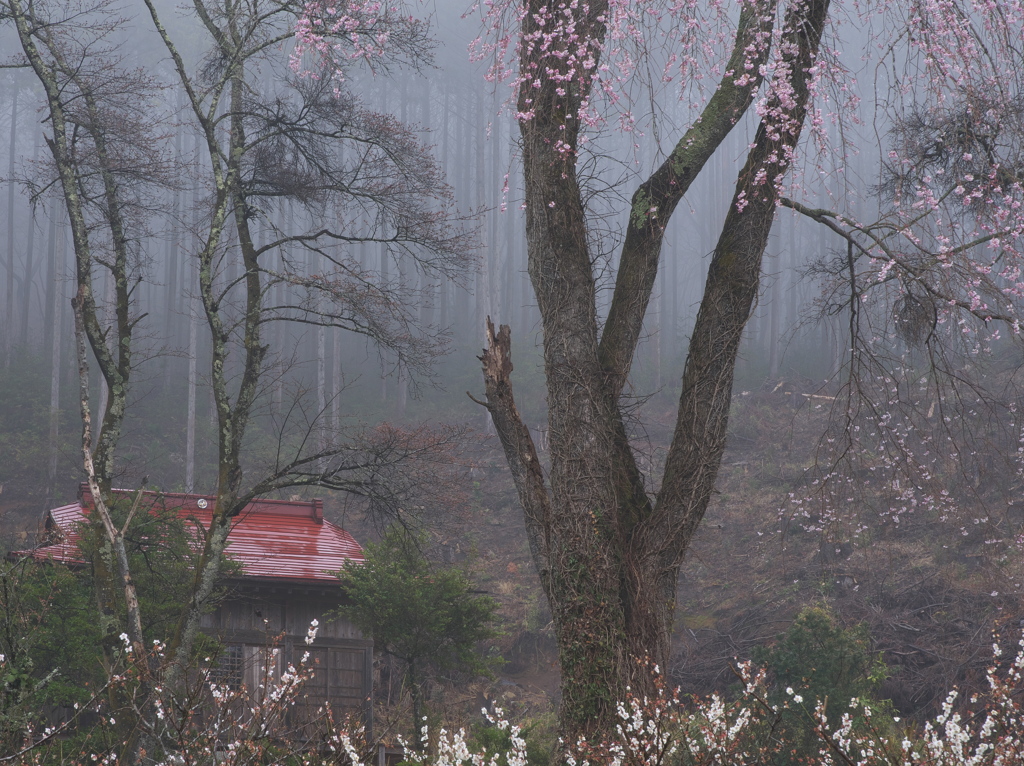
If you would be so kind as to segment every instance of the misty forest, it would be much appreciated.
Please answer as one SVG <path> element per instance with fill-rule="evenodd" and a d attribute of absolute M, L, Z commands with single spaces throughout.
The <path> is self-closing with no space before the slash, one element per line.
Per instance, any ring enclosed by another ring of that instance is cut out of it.
<path fill-rule="evenodd" d="M 361 0 L 0 0 L 0 651 L 0 760 L 18 764 L 726 764 L 1011 764 L 1024 762 L 1024 345 L 1024 6 L 1017 0 L 490 0 L 480 3 Z"/>

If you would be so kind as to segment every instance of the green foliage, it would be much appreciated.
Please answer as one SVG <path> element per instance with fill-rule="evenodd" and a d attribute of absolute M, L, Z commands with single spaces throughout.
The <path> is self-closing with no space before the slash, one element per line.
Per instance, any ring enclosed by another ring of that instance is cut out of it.
<path fill-rule="evenodd" d="M 484 713 L 486 719 L 473 724 L 466 735 L 465 729 L 453 730 L 430 727 L 433 734 L 431 752 L 407 753 L 408 759 L 401 766 L 445 766 L 477 764 L 492 766 L 508 766 L 513 763 L 522 766 L 550 766 L 560 762 L 558 754 L 559 744 L 557 715 L 552 712 L 528 718 L 519 726 L 513 725 L 501 708 L 497 706 L 492 713 Z M 580 766 L 588 766 L 587 761 L 582 761 Z"/>
<path fill-rule="evenodd" d="M 406 663 L 443 670 L 458 668 L 477 674 L 487 674 L 489 665 L 477 651 L 477 643 L 495 635 L 492 625 L 497 604 L 491 597 L 475 594 L 467 574 L 460 569 L 436 567 L 421 552 L 422 539 L 412 538 L 402 530 L 391 528 L 379 544 L 367 544 L 364 564 L 347 564 L 341 575 L 348 602 L 339 610 L 363 630 L 372 633 L 377 647 Z"/>
<path fill-rule="evenodd" d="M 94 604 L 87 581 L 62 566 L 23 559 L 0 563 L 0 661 L 0 753 L 20 744 L 26 725 L 37 723 L 45 706 L 65 707 L 86 702 L 105 681 Z"/>
<path fill-rule="evenodd" d="M 121 669 L 120 628 L 105 636 L 101 627 L 91 566 L 72 570 L 63 565 L 24 558 L 0 564 L 0 711 L 0 753 L 18 746 L 28 725 L 47 725 L 42 718 L 46 711 L 85 704 L 107 680 L 107 672 Z M 133 516 L 125 537 L 130 566 L 138 592 L 147 640 L 167 640 L 190 591 L 194 556 L 191 533 L 172 509 L 153 512 L 139 510 Z M 79 544 L 87 561 L 101 554 L 93 536 L 86 529 Z M 119 502 L 111 509 L 116 525 L 124 525 L 131 503 Z M 103 698 L 114 713 L 123 700 L 106 693 Z M 88 738 L 98 734 L 89 727 L 74 729 L 74 736 Z M 125 625 L 124 605 L 119 599 L 121 613 L 113 615 L 120 625 Z"/>
<path fill-rule="evenodd" d="M 828 698 L 845 702 L 855 697 L 866 699 L 871 697 L 874 689 L 885 676 L 886 667 L 879 657 L 871 652 L 869 635 L 865 626 L 861 625 L 848 629 L 839 626 L 830 612 L 822 607 L 809 607 L 800 612 L 787 631 L 770 647 L 760 647 L 754 651 L 754 663 L 762 664 L 772 675 L 778 687 L 800 689 L 806 697 L 816 700 Z"/>
<path fill-rule="evenodd" d="M 493 725 L 480 723 L 471 728 L 467 744 L 472 752 L 480 753 L 485 755 L 485 762 L 494 764 L 498 766 L 508 766 L 508 755 L 512 748 L 512 737 L 510 732 Z"/>
<path fill-rule="evenodd" d="M 478 643 L 495 635 L 492 625 L 497 604 L 491 597 L 474 594 L 468 575 L 459 569 L 438 567 L 430 563 L 422 553 L 423 539 L 410 536 L 404 529 L 390 528 L 380 543 L 366 545 L 364 564 L 349 563 L 340 574 L 348 602 L 338 610 L 364 631 L 373 635 L 376 647 L 404 663 L 406 680 L 412 696 L 414 738 L 419 745 L 421 685 L 424 678 L 441 671 L 456 669 L 476 675 L 489 673 L 489 662 L 476 651 Z"/>
<path fill-rule="evenodd" d="M 134 514 L 125 535 L 125 545 L 133 580 L 136 585 L 147 641 L 168 639 L 175 626 L 183 604 L 188 603 L 193 581 L 193 569 L 197 555 L 193 548 L 193 534 L 178 517 L 176 508 L 157 508 L 139 510 Z M 119 527 L 125 523 L 135 496 L 115 496 L 110 511 L 115 524 Z M 101 554 L 94 535 L 84 534 L 80 546 L 88 561 Z"/>
<path fill-rule="evenodd" d="M 824 701 L 830 726 L 837 726 L 843 714 L 850 710 L 850 701 L 856 698 L 877 714 L 872 724 L 877 727 L 887 716 L 887 705 L 874 699 L 874 692 L 887 673 L 887 667 L 880 657 L 871 651 L 870 637 L 864 624 L 846 630 L 837 624 L 832 614 L 823 607 L 808 607 L 799 613 L 786 632 L 771 647 L 758 647 L 753 653 L 753 660 L 767 670 L 774 683 L 768 697 L 781 710 L 777 736 L 789 744 L 788 755 L 782 762 L 797 763 L 815 754 L 820 743 L 811 728 L 811 714 L 818 702 Z M 864 722 L 862 718 L 854 721 L 855 728 Z"/>
<path fill-rule="evenodd" d="M 551 713 L 524 721 L 519 731 L 519 736 L 524 740 L 527 766 L 550 766 L 556 762 L 556 754 L 558 746 L 557 721 L 555 714 Z M 467 743 L 472 752 L 484 754 L 486 763 L 493 763 L 499 766 L 508 766 L 509 754 L 513 751 L 512 732 L 507 728 L 503 728 L 488 720 L 472 727 Z"/>

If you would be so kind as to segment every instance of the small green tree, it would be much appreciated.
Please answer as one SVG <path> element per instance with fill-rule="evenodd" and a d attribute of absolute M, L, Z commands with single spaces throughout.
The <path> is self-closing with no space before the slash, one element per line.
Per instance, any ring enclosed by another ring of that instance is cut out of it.
<path fill-rule="evenodd" d="M 6 755 L 23 747 L 28 731 L 45 723 L 45 713 L 48 708 L 69 708 L 73 705 L 86 702 L 105 682 L 99 645 L 100 634 L 88 583 L 64 566 L 21 559 L 11 561 L 0 558 L 0 755 Z"/>
<path fill-rule="evenodd" d="M 496 604 L 495 599 L 474 593 L 468 575 L 460 569 L 436 567 L 422 554 L 423 540 L 395 527 L 389 529 L 380 543 L 366 545 L 364 564 L 347 564 L 340 574 L 349 602 L 339 610 L 363 630 L 372 634 L 377 648 L 403 663 L 412 701 L 414 741 L 417 749 L 421 749 L 422 701 L 422 683 L 433 674 L 455 668 L 478 676 L 489 672 L 488 662 L 476 651 L 479 642 L 495 635 L 492 625 Z"/>
<path fill-rule="evenodd" d="M 757 647 L 753 653 L 754 662 L 765 667 L 774 683 L 769 698 L 781 710 L 776 732 L 783 744 L 778 763 L 787 764 L 812 760 L 820 745 L 820 738 L 812 729 L 810 713 L 818 702 L 825 702 L 827 716 L 832 727 L 837 726 L 843 714 L 849 712 L 851 699 L 857 698 L 867 707 L 880 713 L 888 713 L 887 705 L 876 700 L 875 693 L 887 670 L 884 660 L 872 651 L 869 633 L 863 624 L 847 629 L 839 625 L 830 611 L 821 607 L 807 607 L 800 612 L 785 633 L 771 647 Z M 885 716 L 879 715 L 874 722 L 876 727 L 882 724 Z M 864 721 L 855 718 L 854 725 L 858 729 Z"/>
<path fill-rule="evenodd" d="M 0 758 L 22 747 L 28 732 L 71 716 L 73 707 L 99 698 L 117 724 L 96 728 L 90 716 L 77 718 L 62 734 L 88 737 L 102 730 L 117 741 L 125 741 L 134 732 L 134 688 L 124 684 L 106 685 L 110 676 L 123 674 L 132 659 L 126 658 L 124 638 L 107 635 L 97 614 L 94 565 L 68 567 L 60 563 L 24 557 L 0 558 Z M 195 558 L 194 537 L 173 507 L 155 507 L 133 512 L 131 498 L 116 496 L 110 506 L 111 517 L 120 529 L 139 602 L 147 616 L 144 636 L 148 647 L 154 639 L 165 643 L 173 632 L 182 601 L 189 595 Z M 86 561 L 97 561 L 96 541 L 83 531 L 78 541 Z M 125 624 L 124 603 L 116 604 L 121 610 L 106 616 L 117 624 Z M 209 638 L 195 646 L 197 652 L 210 653 Z M 238 571 L 238 565 L 228 560 L 223 571 L 229 574 Z"/>

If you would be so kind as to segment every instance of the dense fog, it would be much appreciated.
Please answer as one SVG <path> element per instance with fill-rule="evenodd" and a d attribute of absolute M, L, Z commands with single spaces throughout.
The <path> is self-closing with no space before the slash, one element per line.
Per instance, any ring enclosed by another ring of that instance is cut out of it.
<path fill-rule="evenodd" d="M 407 9 L 351 0 L 331 41 L 316 35 L 339 11 L 324 4 L 86 0 L 32 5 L 0 0 L 0 546 L 21 554 L 61 533 L 53 522 L 33 540 L 40 512 L 88 495 L 105 524 L 94 539 L 123 547 L 142 488 L 211 510 L 175 634 L 210 614 L 233 526 L 255 502 L 307 503 L 311 523 L 340 522 L 361 542 L 398 537 L 416 544 L 382 560 L 425 554 L 495 597 L 502 629 L 473 639 L 548 710 L 561 699 L 560 731 L 581 734 L 601 715 L 612 732 L 618 703 L 649 682 L 622 658 L 654 657 L 671 680 L 700 693 L 729 691 L 737 659 L 822 664 L 778 634 L 780 625 L 812 623 L 860 656 L 863 688 L 891 713 L 918 717 L 939 710 L 948 684 L 982 687 L 990 634 L 1016 625 L 1024 593 L 1024 413 L 1019 316 L 1024 294 L 1024 112 L 1019 19 L 997 4 L 796 2 L 677 3 L 664 15 L 619 2 L 610 22 L 571 0 L 516 18 L 517 5 L 437 3 Z M 400 707 L 406 683 L 381 664 L 358 687 Z M 133 642 L 144 634 L 127 564 L 119 561 Z M 153 538 L 144 528 L 131 542 L 145 559 Z M 104 492 L 112 497 L 122 531 L 104 515 Z M 450 690 L 470 682 L 453 674 L 433 686 Z M 577 21 L 592 25 L 572 56 Z M 150 589 L 165 574 L 147 559 Z"/>
<path fill-rule="evenodd" d="M 347 330 L 278 321 L 267 334 L 279 372 L 267 397 L 271 414 L 295 391 L 305 391 L 336 427 L 345 419 L 439 419 L 471 422 L 486 430 L 487 420 L 463 392 L 479 390 L 477 361 L 486 316 L 513 327 L 526 419 L 542 431 L 543 397 L 536 375 L 539 321 L 527 275 L 517 137 L 506 87 L 485 81 L 485 62 L 470 62 L 466 47 L 479 32 L 479 21 L 454 7 L 436 7 L 434 63 L 419 70 L 356 71 L 345 89 L 368 109 L 397 118 L 431 151 L 453 193 L 457 210 L 478 240 L 473 264 L 460 274 L 425 275 L 381 243 L 336 244 L 367 269 L 404 290 L 410 320 L 434 337 L 432 370 L 410 367 Z M 164 486 L 198 488 L 211 478 L 204 473 L 213 414 L 206 388 L 209 336 L 199 324 L 194 253 L 202 198 L 210 192 L 194 174 L 200 137 L 184 118 L 184 95 L 168 76 L 170 64 L 146 22 L 128 5 L 117 52 L 153 79 L 152 101 L 159 155 L 172 175 L 144 188 L 131 233 L 140 354 L 147 356 L 133 384 L 130 431 L 158 438 L 157 453 L 124 461 L 132 473 L 151 473 Z M 60 428 L 74 430 L 76 372 L 70 311 L 72 255 L 63 204 L 57 193 L 43 133 L 47 126 L 38 84 L 27 71 L 5 69 L 0 86 L 2 155 L 5 159 L 3 266 L 0 270 L 4 365 L 31 369 L 38 384 L 52 379 L 49 407 L 66 412 Z M 822 316 L 816 305 L 822 287 L 806 268 L 839 246 L 826 229 L 782 210 L 768 246 L 761 297 L 747 331 L 739 378 L 745 388 L 792 375 L 821 384 L 838 370 L 845 344 L 840 320 Z M 753 126 L 750 118 L 725 141 L 670 223 L 661 268 L 629 394 L 640 397 L 676 391 L 706 270 Z M 629 132 L 605 128 L 585 169 L 600 260 L 599 311 L 604 309 L 615 275 L 615 244 L 620 241 L 632 183 L 659 164 L 693 113 L 674 85 L 662 85 L 656 112 L 642 104 L 656 94 L 637 92 L 636 122 Z M 869 199 L 876 168 L 871 151 L 848 157 L 840 176 L 827 157 L 806 160 L 807 194 L 832 203 Z M 309 214 L 286 201 L 255 210 L 257 236 L 268 243 L 277 231 Z M 288 42 L 261 64 L 259 86 L 269 99 L 289 90 Z M 301 261 L 310 275 L 321 269 L 320 256 L 292 243 L 275 256 Z M 112 301 L 112 283 L 104 276 L 97 289 L 99 301 Z M 166 12 L 180 32 L 191 22 L 168 6 Z M 814 178 L 816 163 L 830 170 L 823 183 Z M 94 406 L 102 407 L 105 393 L 95 383 Z M 237 265 L 228 254 L 224 271 L 229 279 Z M 353 211 L 322 209 L 325 219 Z M 198 422 L 194 436 L 185 435 L 190 417 Z"/>

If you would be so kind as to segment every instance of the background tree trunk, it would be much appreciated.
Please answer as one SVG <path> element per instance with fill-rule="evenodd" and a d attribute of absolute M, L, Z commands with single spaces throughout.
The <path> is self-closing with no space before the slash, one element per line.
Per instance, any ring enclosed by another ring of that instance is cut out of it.
<path fill-rule="evenodd" d="M 14 218 L 15 198 L 15 178 L 16 146 L 18 119 L 19 86 L 15 82 L 12 86 L 11 113 L 11 122 L 8 165 L 7 236 L 7 248 L 6 259 L 7 283 L 4 317 L 3 346 L 4 366 L 8 367 L 11 362 L 15 335 L 14 316 L 15 294 L 14 290 L 15 278 L 15 242 L 14 238 L 15 228 Z"/>
<path fill-rule="evenodd" d="M 55 195 L 50 204 L 50 225 L 48 251 L 50 269 L 50 285 L 48 305 L 48 331 L 50 335 L 51 355 L 49 446 L 48 480 L 46 501 L 49 508 L 55 500 L 51 494 L 56 484 L 59 454 L 61 360 L 63 339 L 63 308 L 65 299 L 63 285 L 65 262 L 65 237 L 62 222 L 58 226 L 58 219 L 64 214 L 59 201 Z M 60 247 L 56 246 L 59 231 Z"/>

